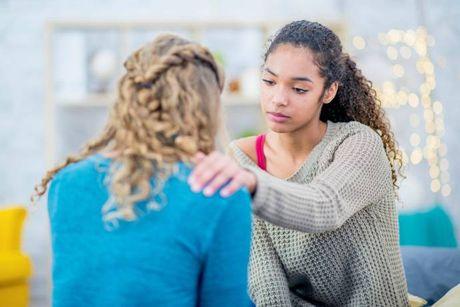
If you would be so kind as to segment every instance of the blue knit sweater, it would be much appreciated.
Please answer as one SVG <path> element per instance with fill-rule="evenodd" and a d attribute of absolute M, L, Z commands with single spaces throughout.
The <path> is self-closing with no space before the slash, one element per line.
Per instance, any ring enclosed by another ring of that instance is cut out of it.
<path fill-rule="evenodd" d="M 48 199 L 48 206 L 51 228 L 53 255 L 53 306 L 251 306 L 247 291 L 247 267 L 250 242 L 250 197 L 244 189 L 226 199 L 216 196 L 210 198 L 192 192 L 181 174 L 187 176 L 191 170 L 182 163 L 178 164 L 180 171 L 168 179 L 164 187 L 167 203 L 160 211 L 146 211 L 146 201 L 137 205 L 140 215 L 134 222 L 121 221 L 117 227 L 108 231 L 103 222 L 101 210 L 109 195 L 105 182 L 110 160 L 99 155 L 95 155 L 80 162 L 70 165 L 58 173 L 51 183 Z"/>

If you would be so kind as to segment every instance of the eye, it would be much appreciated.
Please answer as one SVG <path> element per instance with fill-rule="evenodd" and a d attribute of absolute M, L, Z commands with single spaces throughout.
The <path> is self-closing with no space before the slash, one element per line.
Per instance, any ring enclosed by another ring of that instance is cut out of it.
<path fill-rule="evenodd" d="M 268 85 L 271 86 L 275 84 L 275 82 L 271 80 L 266 79 L 262 79 L 263 82 Z"/>
<path fill-rule="evenodd" d="M 309 91 L 304 89 L 298 88 L 295 87 L 294 89 L 296 93 L 300 94 L 304 94 L 305 93 Z"/>

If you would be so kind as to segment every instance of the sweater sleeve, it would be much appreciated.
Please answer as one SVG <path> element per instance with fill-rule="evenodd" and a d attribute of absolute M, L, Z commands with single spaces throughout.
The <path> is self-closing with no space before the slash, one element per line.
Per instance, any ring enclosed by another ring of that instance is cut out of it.
<path fill-rule="evenodd" d="M 247 269 L 249 258 L 251 224 L 250 211 L 250 197 L 247 191 L 240 191 L 228 199 L 227 203 L 218 205 L 225 205 L 226 207 L 214 231 L 205 260 L 201 278 L 201 285 L 199 299 L 199 306 L 252 306 L 247 290 Z"/>
<path fill-rule="evenodd" d="M 374 203 L 388 193 L 392 193 L 391 174 L 390 166 L 380 136 L 372 130 L 363 130 L 347 137 L 336 149 L 331 164 L 308 184 L 302 184 L 289 182 L 274 177 L 253 166 L 246 167 L 256 174 L 258 180 L 257 189 L 253 201 L 253 213 L 267 221 L 279 226 L 309 233 L 316 233 L 334 230 L 342 226 L 347 219 L 366 206 Z"/>

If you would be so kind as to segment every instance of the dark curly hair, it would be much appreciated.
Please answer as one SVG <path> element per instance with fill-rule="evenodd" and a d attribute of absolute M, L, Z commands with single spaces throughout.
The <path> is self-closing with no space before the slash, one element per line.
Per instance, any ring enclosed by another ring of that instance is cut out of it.
<path fill-rule="evenodd" d="M 337 93 L 332 102 L 323 105 L 320 115 L 320 120 L 324 121 L 341 122 L 357 121 L 370 127 L 380 135 L 391 166 L 393 185 L 396 191 L 398 175 L 402 175 L 401 171 L 402 165 L 402 156 L 390 127 L 389 121 L 386 116 L 371 82 L 363 76 L 361 71 L 347 53 L 343 53 L 341 41 L 334 32 L 320 23 L 302 20 L 292 22 L 282 27 L 270 42 L 264 56 L 264 63 L 267 58 L 279 45 L 290 44 L 294 46 L 307 48 L 313 52 L 315 63 L 318 67 L 321 75 L 325 80 L 323 92 L 336 81 L 339 85 Z"/>

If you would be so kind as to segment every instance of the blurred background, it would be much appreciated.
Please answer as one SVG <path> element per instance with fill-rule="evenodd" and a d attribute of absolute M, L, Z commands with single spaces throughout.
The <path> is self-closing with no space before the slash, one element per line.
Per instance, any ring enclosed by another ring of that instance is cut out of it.
<path fill-rule="evenodd" d="M 264 131 L 264 124 L 258 108 L 258 73 L 267 39 L 282 25 L 292 20 L 303 19 L 319 21 L 333 29 L 341 38 L 346 51 L 352 55 L 364 73 L 373 83 L 390 118 L 395 135 L 404 153 L 406 179 L 401 183 L 399 207 L 402 245 L 457 248 L 460 236 L 460 163 L 454 158 L 460 156 L 460 100 L 457 92 L 460 81 L 460 2 L 453 0 L 381 0 L 367 1 L 253 0 L 137 1 L 107 0 L 94 1 L 44 0 L 0 0 L 0 209 L 16 204 L 26 206 L 33 187 L 47 168 L 67 154 L 78 150 L 84 141 L 98 133 L 106 120 L 108 106 L 114 101 L 114 88 L 122 70 L 122 63 L 127 55 L 162 32 L 174 32 L 207 45 L 226 69 L 227 79 L 223 102 L 229 134 L 232 139 Z M 31 306 L 48 306 L 50 285 L 50 250 L 46 203 L 44 199 L 28 211 L 22 235 L 22 252 L 30 257 L 33 268 L 29 279 Z"/>

